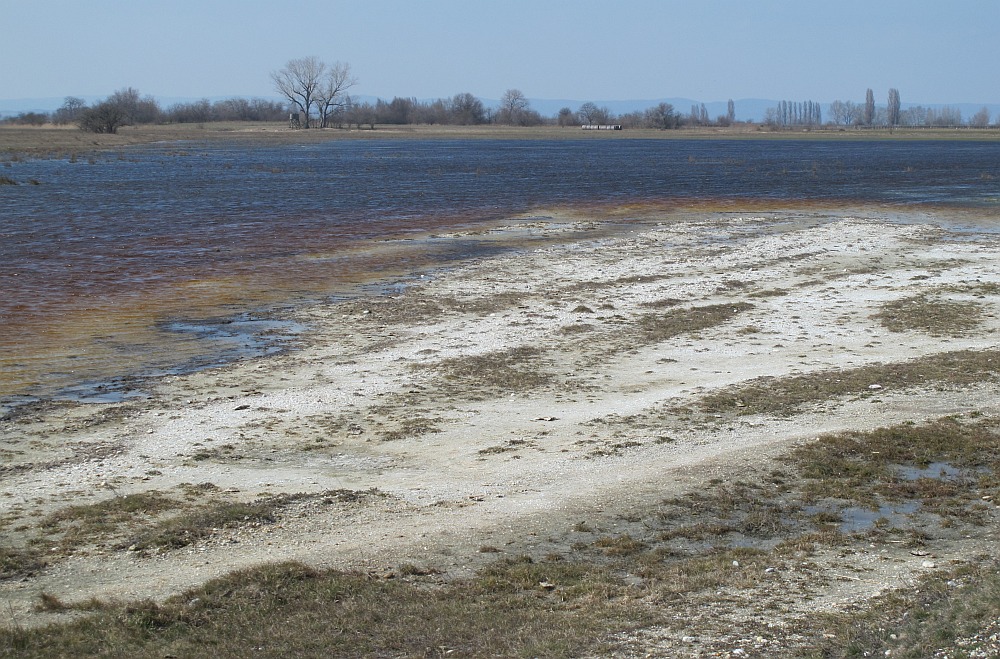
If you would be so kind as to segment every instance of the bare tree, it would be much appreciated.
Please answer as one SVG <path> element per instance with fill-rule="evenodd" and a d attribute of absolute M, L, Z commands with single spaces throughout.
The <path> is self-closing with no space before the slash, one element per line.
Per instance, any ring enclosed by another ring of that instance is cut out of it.
<path fill-rule="evenodd" d="M 831 103 L 830 110 L 832 121 L 836 124 L 842 124 L 846 126 L 858 123 L 862 120 L 862 107 L 850 101 L 844 102 L 837 100 Z"/>
<path fill-rule="evenodd" d="M 667 103 L 661 103 L 656 106 L 647 109 L 644 114 L 646 123 L 652 127 L 660 129 L 672 129 L 677 127 L 680 122 L 680 116 L 671 104 Z"/>
<path fill-rule="evenodd" d="M 89 132 L 115 134 L 119 128 L 127 122 L 127 110 L 110 99 L 107 99 L 85 110 L 80 114 L 77 124 L 83 130 Z"/>
<path fill-rule="evenodd" d="M 990 112 L 988 108 L 984 106 L 969 119 L 969 125 L 973 127 L 984 128 L 988 126 L 990 122 Z"/>
<path fill-rule="evenodd" d="M 863 115 L 863 124 L 870 127 L 873 123 L 875 118 L 875 104 L 873 90 L 869 88 L 866 92 L 866 97 Z"/>
<path fill-rule="evenodd" d="M 598 107 L 594 102 L 586 102 L 579 107 L 577 114 L 584 124 L 593 125 L 606 125 L 612 123 L 613 116 L 609 108 L 605 107 Z"/>
<path fill-rule="evenodd" d="M 600 109 L 592 102 L 585 102 L 578 109 L 577 114 L 584 124 L 590 125 L 602 123 L 597 118 Z"/>
<path fill-rule="evenodd" d="M 356 124 L 358 129 L 367 124 L 371 130 L 374 130 L 377 122 L 377 114 L 375 106 L 367 102 L 362 103 L 352 103 L 347 113 L 347 121 L 349 126 L 352 123 Z"/>
<path fill-rule="evenodd" d="M 900 121 L 900 106 L 901 106 L 899 93 L 897 89 L 891 88 L 888 93 L 887 112 L 887 117 L 890 128 L 899 125 Z"/>
<path fill-rule="evenodd" d="M 579 125 L 579 121 L 577 115 L 568 107 L 564 107 L 559 110 L 557 120 L 559 126 L 563 127 L 568 126 Z"/>
<path fill-rule="evenodd" d="M 318 93 L 323 83 L 326 65 L 315 56 L 310 56 L 303 58 L 290 60 L 282 70 L 270 72 L 271 78 L 277 91 L 290 103 L 293 108 L 297 108 L 302 115 L 303 127 L 309 128 L 310 115 Z"/>
<path fill-rule="evenodd" d="M 498 116 L 498 122 L 513 125 L 523 125 L 526 120 L 526 116 L 530 109 L 530 104 L 527 98 L 520 90 L 514 89 L 507 89 L 501 98 Z"/>
<path fill-rule="evenodd" d="M 481 124 L 486 121 L 486 113 L 482 101 L 471 93 L 462 93 L 454 95 L 449 104 L 450 115 L 452 121 L 460 125 L 468 125 Z"/>
<path fill-rule="evenodd" d="M 160 110 L 155 100 L 151 97 L 140 98 L 138 91 L 130 87 L 119 90 L 103 101 L 94 106 L 81 111 L 77 120 L 78 126 L 85 131 L 97 133 L 116 133 L 121 126 L 133 124 L 140 121 L 147 122 L 154 121 L 160 116 Z"/>
<path fill-rule="evenodd" d="M 733 100 L 729 99 L 727 103 L 727 108 L 726 121 L 730 124 L 735 123 L 735 104 Z"/>
<path fill-rule="evenodd" d="M 53 121 L 58 124 L 66 124 L 76 122 L 79 118 L 81 114 L 86 108 L 86 103 L 83 99 L 78 97 L 69 96 L 64 99 L 63 105 L 53 114 Z"/>
<path fill-rule="evenodd" d="M 344 108 L 351 100 L 345 92 L 357 83 L 357 79 L 351 75 L 350 64 L 335 62 L 326 72 L 314 94 L 319 115 L 321 128 L 327 128 L 332 114 Z"/>

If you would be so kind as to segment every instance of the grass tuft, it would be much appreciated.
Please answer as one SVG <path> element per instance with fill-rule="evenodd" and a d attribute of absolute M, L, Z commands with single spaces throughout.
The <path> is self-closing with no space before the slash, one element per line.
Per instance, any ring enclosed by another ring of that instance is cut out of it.
<path fill-rule="evenodd" d="M 710 328 L 726 322 L 740 314 L 754 308 L 752 304 L 740 302 L 703 306 L 679 310 L 666 314 L 648 314 L 640 317 L 637 322 L 641 339 L 647 345 L 661 342 L 677 336 Z"/>
<path fill-rule="evenodd" d="M 543 361 L 541 350 L 529 347 L 517 347 L 506 350 L 451 358 L 440 361 L 435 367 L 444 377 L 445 386 L 460 391 L 473 390 L 478 387 L 493 391 L 498 391 L 514 393 L 528 391 L 549 383 L 553 377 L 542 370 L 541 365 Z"/>
<path fill-rule="evenodd" d="M 961 302 L 938 299 L 923 294 L 885 303 L 874 317 L 887 329 L 893 332 L 920 331 L 935 336 L 962 336 L 981 326 L 984 306 L 974 302 Z"/>
<path fill-rule="evenodd" d="M 122 544 L 126 547 L 131 547 L 137 550 L 160 549 L 175 549 L 188 546 L 210 536 L 220 528 L 243 524 L 269 524 L 275 522 L 279 502 L 274 499 L 268 499 L 250 503 L 232 502 L 215 502 L 200 509 L 161 521 Z"/>
<path fill-rule="evenodd" d="M 782 378 L 763 377 L 702 397 L 700 407 L 707 413 L 732 413 L 738 415 L 765 414 L 789 416 L 799 412 L 804 405 L 850 395 L 865 397 L 878 392 L 897 390 L 917 386 L 958 386 L 974 384 L 983 380 L 994 379 L 1000 370 L 1000 350 L 964 350 L 933 355 L 901 363 L 873 365 L 836 371 L 826 371 Z"/>

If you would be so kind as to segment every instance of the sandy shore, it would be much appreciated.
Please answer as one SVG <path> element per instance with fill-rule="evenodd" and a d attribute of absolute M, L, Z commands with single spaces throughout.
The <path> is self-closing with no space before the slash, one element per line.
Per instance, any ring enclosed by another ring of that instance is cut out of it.
<path fill-rule="evenodd" d="M 896 388 L 892 382 L 871 382 L 875 394 L 822 399 L 789 415 L 707 413 L 698 406 L 706 396 L 763 376 L 780 377 L 910 360 L 943 352 L 997 348 L 996 295 L 961 288 L 971 283 L 1000 285 L 996 236 L 958 236 L 932 215 L 890 216 L 886 210 L 654 214 L 608 232 L 600 216 L 513 220 L 488 232 L 547 234 L 547 247 L 498 256 L 429 276 L 398 294 L 302 309 L 297 317 L 312 329 L 293 353 L 160 381 L 148 399 L 109 405 L 58 404 L 20 410 L 0 421 L 6 466 L 0 474 L 0 512 L 9 541 L 16 545 L 38 536 L 40 521 L 62 508 L 146 492 L 185 493 L 189 500 L 247 501 L 280 494 L 304 495 L 288 503 L 278 523 L 227 527 L 177 550 L 141 551 L 122 533 L 65 552 L 55 537 L 48 566 L 0 583 L 0 591 L 22 625 L 59 618 L 31 608 L 43 591 L 63 599 L 163 597 L 229 571 L 267 561 L 294 559 L 318 566 L 382 571 L 407 562 L 427 563 L 458 577 L 490 557 L 483 547 L 533 552 L 573 541 L 568 529 L 580 520 L 599 520 L 612 529 L 624 513 L 719 478 L 727 480 L 800 442 L 834 431 L 870 428 L 973 411 L 1000 412 L 995 381 L 958 387 Z M 876 316 L 884 304 L 923 293 L 981 305 L 986 311 L 976 332 L 891 332 Z M 867 577 L 816 595 L 809 606 L 836 608 L 880 592 L 922 563 L 856 558 L 870 567 Z M 693 310 L 720 314 L 712 323 L 667 332 L 649 330 L 650 317 Z"/>

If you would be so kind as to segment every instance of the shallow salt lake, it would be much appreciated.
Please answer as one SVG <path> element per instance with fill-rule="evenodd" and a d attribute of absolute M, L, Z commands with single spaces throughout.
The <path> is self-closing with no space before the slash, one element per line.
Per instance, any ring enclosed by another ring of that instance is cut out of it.
<path fill-rule="evenodd" d="M 504 141 L 478 140 L 368 140 L 268 147 L 182 143 L 137 147 L 97 155 L 91 160 L 27 160 L 3 164 L 2 173 L 20 184 L 0 186 L 0 407 L 36 397 L 113 398 L 138 389 L 135 377 L 178 372 L 291 347 L 304 328 L 287 321 L 287 311 L 300 304 L 351 295 L 467 259 L 525 247 L 524 240 L 445 239 L 438 236 L 528 214 L 541 224 L 560 210 L 627 225 L 631 217 L 678 208 L 701 208 L 707 216 L 722 209 L 880 206 L 884 218 L 919 222 L 930 214 L 975 233 L 993 230 L 1000 206 L 1000 144 L 968 142 L 889 142 L 614 140 Z"/>

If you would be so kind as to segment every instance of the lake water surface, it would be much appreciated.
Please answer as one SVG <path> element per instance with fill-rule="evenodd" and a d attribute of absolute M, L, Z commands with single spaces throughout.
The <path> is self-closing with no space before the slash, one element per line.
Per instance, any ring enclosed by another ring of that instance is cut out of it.
<path fill-rule="evenodd" d="M 413 236 L 555 208 L 609 208 L 617 205 L 687 203 L 793 207 L 879 204 L 906 212 L 925 207 L 942 217 L 977 218 L 977 230 L 991 230 L 1000 210 L 1000 142 L 579 140 L 537 141 L 371 139 L 270 147 L 189 143 L 155 145 L 99 155 L 91 160 L 30 160 L 7 163 L 0 171 L 20 184 L 0 187 L 0 408 L 36 397 L 115 397 L 130 389 L 129 376 L 181 371 L 241 355 L 280 349 L 282 340 L 300 329 L 272 313 L 300 302 L 343 293 L 381 273 L 392 276 L 477 256 L 477 244 L 416 245 L 375 258 L 364 247 L 382 236 Z"/>

